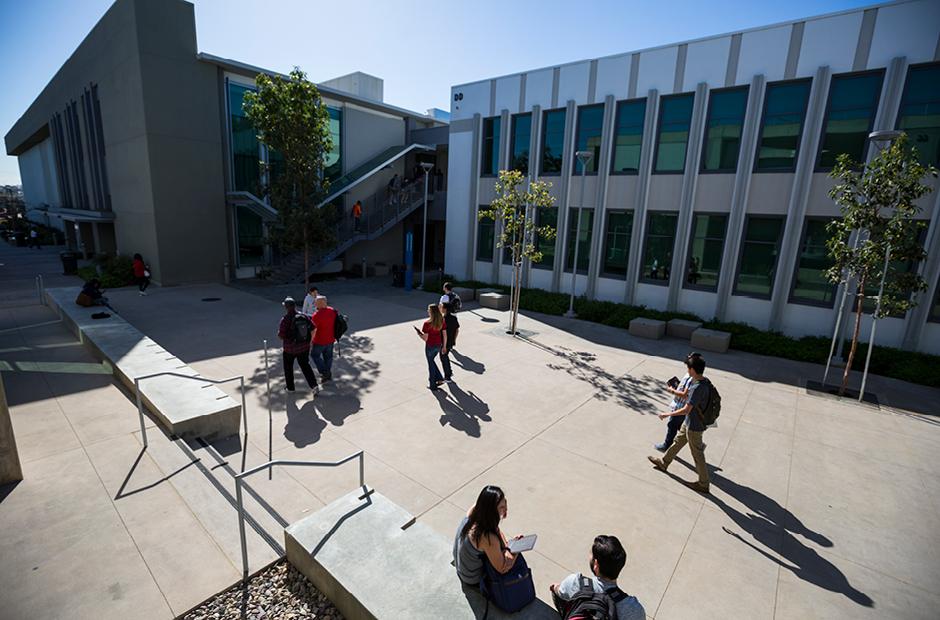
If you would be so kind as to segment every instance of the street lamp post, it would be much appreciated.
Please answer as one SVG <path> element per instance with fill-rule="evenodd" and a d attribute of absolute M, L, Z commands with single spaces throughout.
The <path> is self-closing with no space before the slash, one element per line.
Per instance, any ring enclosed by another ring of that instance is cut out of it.
<path fill-rule="evenodd" d="M 419 165 L 424 169 L 424 195 L 423 218 L 422 236 L 421 269 L 421 289 L 424 289 L 425 281 L 425 266 L 427 239 L 426 233 L 427 229 L 427 215 L 428 193 L 428 178 L 429 172 L 434 166 L 430 163 L 424 162 Z"/>
<path fill-rule="evenodd" d="M 564 316 L 570 318 L 576 317 L 573 307 L 575 295 L 575 289 L 578 264 L 579 245 L 581 218 L 581 211 L 584 207 L 584 200 L 586 169 L 587 165 L 593 157 L 593 151 L 577 151 L 575 154 L 578 160 L 581 164 L 581 183 L 579 208 L 576 217 L 576 233 L 574 241 L 574 247 L 573 266 L 571 282 L 571 290 L 568 310 Z"/>

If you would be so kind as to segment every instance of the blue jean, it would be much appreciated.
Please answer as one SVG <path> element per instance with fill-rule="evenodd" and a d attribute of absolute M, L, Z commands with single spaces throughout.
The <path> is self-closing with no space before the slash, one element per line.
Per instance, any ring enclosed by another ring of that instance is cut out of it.
<path fill-rule="evenodd" d="M 334 345 L 331 343 L 326 345 L 312 344 L 311 357 L 319 373 L 325 376 L 330 376 L 332 366 Z"/>
<path fill-rule="evenodd" d="M 440 346 L 426 346 L 425 352 L 428 364 L 429 376 L 429 387 L 436 388 L 436 383 L 443 380 L 443 377 L 435 361 L 435 357 L 437 357 L 440 352 L 441 348 Z"/>
<path fill-rule="evenodd" d="M 669 418 L 666 436 L 663 443 L 664 443 L 667 449 L 672 445 L 685 419 L 685 416 L 674 416 Z"/>

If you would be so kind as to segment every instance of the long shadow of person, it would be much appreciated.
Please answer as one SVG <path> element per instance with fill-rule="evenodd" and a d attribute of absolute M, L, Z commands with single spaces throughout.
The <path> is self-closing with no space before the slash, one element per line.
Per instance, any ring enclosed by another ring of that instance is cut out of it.
<path fill-rule="evenodd" d="M 478 362 L 467 356 L 462 354 L 455 349 L 451 349 L 450 354 L 453 358 L 456 365 L 466 371 L 481 375 L 485 372 L 485 364 Z"/>
<path fill-rule="evenodd" d="M 318 442 L 327 425 L 326 421 L 322 420 L 317 413 L 314 401 L 307 401 L 299 409 L 293 397 L 287 397 L 287 423 L 284 428 L 284 437 L 290 441 L 297 447 L 302 447 Z"/>
<path fill-rule="evenodd" d="M 434 393 L 442 412 L 439 422 L 443 426 L 449 425 L 454 429 L 464 432 L 469 436 L 477 438 L 481 436 L 480 420 L 487 421 L 493 419 L 488 415 L 489 406 L 474 394 L 465 392 L 451 382 L 450 387 L 450 394 L 442 390 Z"/>
<path fill-rule="evenodd" d="M 329 386 L 318 394 L 316 400 L 316 410 L 326 421 L 335 426 L 342 426 L 346 418 L 357 413 L 361 410 L 361 402 L 357 395 L 356 391 L 337 386 Z"/>
<path fill-rule="evenodd" d="M 810 529 L 796 516 L 773 499 L 754 489 L 734 482 L 711 468 L 711 484 L 746 507 L 749 513 L 744 514 L 713 494 L 706 495 L 706 499 L 723 511 L 735 524 L 751 536 L 755 542 L 748 541 L 740 534 L 723 526 L 724 531 L 749 546 L 769 560 L 790 571 L 797 577 L 816 586 L 845 596 L 861 606 L 874 607 L 874 601 L 866 594 L 851 586 L 847 578 L 838 568 L 812 548 L 802 543 L 796 534 L 823 547 L 832 547 L 833 543 L 823 535 Z M 682 464 L 694 470 L 690 463 L 681 459 Z M 784 558 L 784 562 L 767 550 L 775 552 Z M 668 471 L 669 476 L 681 481 L 677 476 Z"/>

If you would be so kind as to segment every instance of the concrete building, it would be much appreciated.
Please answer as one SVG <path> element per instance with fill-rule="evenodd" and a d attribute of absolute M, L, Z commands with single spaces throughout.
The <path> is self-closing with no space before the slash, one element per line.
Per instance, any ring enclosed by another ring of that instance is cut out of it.
<path fill-rule="evenodd" d="M 538 214 L 539 225 L 556 225 L 557 241 L 543 245 L 544 262 L 526 267 L 526 285 L 564 293 L 570 291 L 577 217 L 581 219 L 576 286 L 577 295 L 738 321 L 795 335 L 832 335 L 842 290 L 821 277 L 827 264 L 825 223 L 839 213 L 827 193 L 834 183 L 827 175 L 839 153 L 846 152 L 862 162 L 878 148 L 866 138 L 871 130 L 905 129 L 925 162 L 940 165 L 940 4 L 934 0 L 914 0 L 891 3 L 462 84 L 452 87 L 446 270 L 458 277 L 509 283 L 511 267 L 498 255 L 493 222 L 478 222 L 477 211 L 493 199 L 495 176 L 500 169 L 517 168 L 533 179 L 550 180 L 557 207 Z M 934 191 L 922 201 L 929 257 L 922 264 L 897 267 L 919 269 L 930 285 L 914 311 L 879 322 L 877 343 L 940 354 L 940 192 Z M 580 149 L 594 153 L 583 175 L 575 155 Z"/>
<path fill-rule="evenodd" d="M 193 4 L 179 0 L 117 0 L 5 136 L 6 152 L 18 157 L 29 219 L 64 229 L 70 246 L 87 254 L 141 252 L 151 265 L 156 282 L 166 285 L 254 276 L 261 268 L 284 280 L 303 280 L 302 262 L 271 244 L 269 232 L 278 215 L 261 191 L 266 181 L 258 163 L 270 157 L 243 115 L 242 98 L 262 68 L 198 52 Z M 371 268 L 403 263 L 404 231 L 414 230 L 419 248 L 423 192 L 405 189 L 392 210 L 385 189 L 392 176 L 413 177 L 421 161 L 446 170 L 446 122 L 384 103 L 382 79 L 358 72 L 319 84 L 330 113 L 334 147 L 326 164 L 334 186 L 328 201 L 340 207 L 336 247 L 315 249 L 314 269 L 360 268 L 365 258 Z M 442 175 L 432 180 L 428 264 L 443 264 L 444 197 Z M 354 230 L 349 213 L 356 199 L 362 202 L 363 214 L 360 230 Z"/>

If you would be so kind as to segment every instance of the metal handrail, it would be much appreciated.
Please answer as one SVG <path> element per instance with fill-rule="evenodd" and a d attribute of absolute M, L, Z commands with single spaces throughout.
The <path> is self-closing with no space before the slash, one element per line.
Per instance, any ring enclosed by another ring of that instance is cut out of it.
<path fill-rule="evenodd" d="M 140 376 L 134 378 L 136 397 L 140 424 L 144 447 L 145 448 L 149 446 L 144 420 L 143 408 L 140 387 L 140 381 L 160 376 L 172 376 L 201 381 L 206 383 L 215 384 L 227 383 L 232 381 L 239 380 L 242 400 L 242 415 L 245 438 L 247 443 L 248 432 L 245 389 L 244 375 L 217 380 L 199 376 L 188 375 L 171 371 L 163 372 Z"/>
<path fill-rule="evenodd" d="M 242 479 L 265 469 L 269 469 L 276 465 L 280 466 L 337 467 L 357 458 L 359 459 L 359 487 L 365 487 L 364 472 L 364 452 L 360 450 L 340 460 L 332 462 L 311 461 L 274 460 L 261 464 L 234 476 L 236 487 L 236 498 L 239 517 L 239 529 L 242 559 L 243 563 L 243 581 L 247 581 L 249 571 L 245 527 L 245 518 L 242 489 Z"/>

